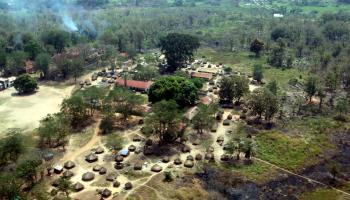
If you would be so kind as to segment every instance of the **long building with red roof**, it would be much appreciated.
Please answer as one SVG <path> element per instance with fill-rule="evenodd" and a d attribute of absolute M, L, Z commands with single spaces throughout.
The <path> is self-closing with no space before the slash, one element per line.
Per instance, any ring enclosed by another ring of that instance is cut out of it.
<path fill-rule="evenodd" d="M 120 86 L 125 86 L 131 89 L 144 92 L 149 90 L 149 89 L 153 83 L 152 81 L 142 81 L 132 80 L 116 79 L 116 84 Z"/>

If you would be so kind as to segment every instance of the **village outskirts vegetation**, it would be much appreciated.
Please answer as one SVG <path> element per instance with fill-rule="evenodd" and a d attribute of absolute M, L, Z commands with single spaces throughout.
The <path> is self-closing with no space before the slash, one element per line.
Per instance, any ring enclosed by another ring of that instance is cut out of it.
<path fill-rule="evenodd" d="M 350 200 L 350 0 L 0 0 L 0 200 L 263 200 Z"/>

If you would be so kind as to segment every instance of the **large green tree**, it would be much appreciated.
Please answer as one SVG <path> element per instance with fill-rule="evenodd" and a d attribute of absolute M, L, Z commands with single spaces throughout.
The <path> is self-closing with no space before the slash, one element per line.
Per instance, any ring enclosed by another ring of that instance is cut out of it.
<path fill-rule="evenodd" d="M 152 112 L 147 115 L 145 122 L 146 127 L 150 128 L 153 133 L 157 135 L 159 139 L 161 144 L 165 142 L 172 142 L 181 136 L 181 132 L 179 132 L 179 128 L 181 121 L 181 116 L 179 111 L 178 106 L 174 100 L 167 101 L 163 100 L 156 103 L 152 106 Z"/>
<path fill-rule="evenodd" d="M 191 122 L 193 125 L 194 129 L 196 129 L 199 134 L 202 134 L 205 130 L 209 130 L 215 122 L 215 116 L 214 116 L 218 109 L 217 105 L 212 104 L 210 105 L 205 105 L 202 104 L 198 105 L 198 112 L 193 118 Z"/>
<path fill-rule="evenodd" d="M 148 94 L 150 102 L 154 103 L 163 100 L 170 100 L 172 99 L 176 101 L 178 105 L 182 107 L 196 104 L 195 103 L 198 98 L 198 89 L 192 81 L 183 77 L 173 76 L 165 76 L 167 77 L 162 77 L 157 80 L 151 87 Z"/>
<path fill-rule="evenodd" d="M 166 71 L 171 73 L 176 71 L 179 67 L 182 67 L 185 63 L 186 61 L 190 60 L 193 56 L 194 51 L 200 46 L 199 40 L 195 37 L 190 35 L 177 33 L 171 33 L 166 36 L 160 39 L 160 45 L 162 53 L 164 54 L 167 60 L 168 67 L 167 65 Z"/>
<path fill-rule="evenodd" d="M 26 94 L 34 92 L 38 87 L 37 81 L 29 75 L 27 74 L 23 74 L 16 78 L 16 79 L 13 84 L 14 88 L 21 94 Z"/>
<path fill-rule="evenodd" d="M 84 124 L 89 118 L 89 113 L 88 115 L 87 107 L 82 97 L 77 95 L 74 95 L 71 97 L 63 100 L 63 102 L 61 106 L 61 111 L 67 116 L 71 119 L 71 125 L 75 128 L 76 128 L 80 125 Z"/>
<path fill-rule="evenodd" d="M 220 99 L 223 102 L 232 102 L 234 99 L 239 103 L 242 97 L 247 94 L 249 93 L 249 80 L 244 77 L 234 75 L 236 76 L 229 77 L 225 77 L 221 80 L 220 85 L 220 89 L 219 93 Z"/>
<path fill-rule="evenodd" d="M 51 61 L 51 56 L 49 54 L 45 53 L 41 53 L 37 55 L 35 59 L 35 65 L 34 65 L 36 69 L 37 70 L 41 71 L 43 73 L 44 79 L 47 76 L 49 68 L 49 65 Z"/>
<path fill-rule="evenodd" d="M 264 114 L 265 119 L 269 122 L 277 112 L 279 107 L 278 98 L 267 89 L 265 88 L 258 88 L 253 91 L 248 98 L 248 100 L 247 104 L 251 111 L 253 115 L 258 115 L 260 119 Z"/>

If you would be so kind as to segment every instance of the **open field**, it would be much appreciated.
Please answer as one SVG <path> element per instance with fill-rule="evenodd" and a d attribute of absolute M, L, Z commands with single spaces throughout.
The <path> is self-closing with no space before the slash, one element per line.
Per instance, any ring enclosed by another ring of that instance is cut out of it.
<path fill-rule="evenodd" d="M 14 88 L 12 87 L 0 92 L 0 132 L 3 133 L 10 128 L 19 128 L 25 131 L 30 131 L 34 129 L 39 126 L 39 121 L 48 114 L 57 113 L 60 109 L 60 105 L 63 99 L 69 96 L 73 90 L 74 86 L 67 86 L 58 88 L 44 85 L 40 85 L 38 91 L 34 94 L 23 96 L 18 96 Z"/>

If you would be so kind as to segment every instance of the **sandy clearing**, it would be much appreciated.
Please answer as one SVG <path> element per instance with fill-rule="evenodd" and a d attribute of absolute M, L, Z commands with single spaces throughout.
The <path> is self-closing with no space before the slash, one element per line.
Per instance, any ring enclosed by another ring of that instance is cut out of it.
<path fill-rule="evenodd" d="M 31 95 L 25 96 L 17 96 L 14 88 L 12 87 L 0 92 L 0 132 L 3 132 L 10 128 L 19 128 L 25 131 L 30 131 L 34 129 L 39 126 L 39 121 L 48 114 L 55 113 L 60 110 L 60 105 L 63 99 L 67 97 L 72 93 L 74 86 L 69 86 L 62 88 L 50 87 L 52 86 L 39 85 L 39 89 L 37 93 Z"/>

